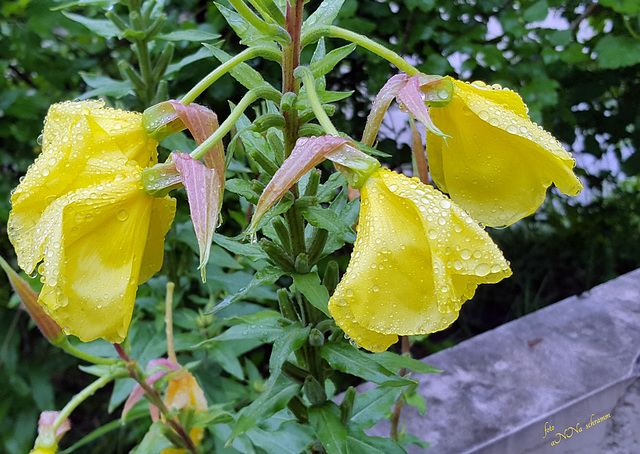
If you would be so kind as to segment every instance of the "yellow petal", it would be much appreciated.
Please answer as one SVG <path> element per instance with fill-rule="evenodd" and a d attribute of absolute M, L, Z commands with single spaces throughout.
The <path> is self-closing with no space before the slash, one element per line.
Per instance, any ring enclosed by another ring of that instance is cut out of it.
<path fill-rule="evenodd" d="M 44 285 L 38 301 L 67 334 L 73 334 L 86 341 L 101 337 L 112 342 L 121 342 L 127 334 L 139 278 L 146 279 L 162 265 L 163 237 L 169 227 L 175 211 L 175 201 L 169 198 L 155 199 L 142 191 L 140 176 L 142 167 L 156 162 L 156 142 L 147 137 L 142 127 L 140 114 L 107 108 L 101 101 L 57 103 L 49 109 L 43 135 L 43 150 L 12 195 L 12 210 L 8 224 L 9 237 L 16 250 L 19 265 L 30 274 L 41 261 L 38 270 Z"/>
<path fill-rule="evenodd" d="M 451 137 L 445 140 L 431 133 L 427 135 L 427 152 L 432 176 L 438 187 L 444 191 L 474 218 L 488 226 L 507 226 L 534 212 L 544 201 L 548 187 L 554 183 L 564 194 L 575 195 L 582 189 L 582 185 L 572 170 L 575 162 L 571 156 L 556 139 L 529 119 L 522 99 L 512 91 L 472 85 L 455 81 L 454 97 L 446 107 L 430 109 L 430 113 L 435 124 Z"/>
<path fill-rule="evenodd" d="M 193 409 L 197 412 L 202 412 L 207 410 L 208 406 L 206 399 L 203 392 L 194 376 L 189 371 L 182 371 L 170 379 L 165 394 L 164 402 L 169 409 Z"/>
<path fill-rule="evenodd" d="M 142 260 L 138 284 L 142 284 L 145 282 L 161 269 L 163 263 L 164 253 L 164 240 L 165 236 L 172 224 L 175 215 L 176 207 L 176 199 L 169 197 L 162 198 L 153 198 L 148 234 Z"/>
<path fill-rule="evenodd" d="M 121 342 L 126 336 L 134 304 L 139 272 L 151 216 L 152 198 L 138 188 L 136 182 L 128 182 L 100 192 L 94 188 L 70 193 L 49 206 L 41 218 L 40 227 L 44 233 L 44 262 L 39 268 L 45 284 L 41 292 L 39 301 L 66 333 L 75 335 L 85 342 L 101 337 L 111 342 Z"/>
<path fill-rule="evenodd" d="M 418 181 L 381 168 L 361 189 L 361 209 L 357 240 L 347 271 L 330 300 L 329 309 L 333 317 L 351 339 L 362 347 L 372 351 L 382 351 L 397 340 L 397 335 L 423 334 L 442 330 L 454 321 L 463 302 L 472 297 L 478 284 L 497 282 L 511 273 L 503 255 L 484 231 L 464 212 L 438 191 Z"/>

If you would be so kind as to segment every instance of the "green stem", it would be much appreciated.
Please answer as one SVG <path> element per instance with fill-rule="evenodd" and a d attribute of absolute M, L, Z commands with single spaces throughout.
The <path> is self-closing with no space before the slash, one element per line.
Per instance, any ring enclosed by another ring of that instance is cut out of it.
<path fill-rule="evenodd" d="M 115 364 L 122 361 L 116 358 L 101 358 L 78 349 L 71 344 L 67 338 L 64 339 L 55 345 L 65 350 L 68 353 L 78 358 L 83 360 L 94 364 L 111 365 Z"/>
<path fill-rule="evenodd" d="M 418 74 L 420 71 L 410 64 L 403 58 L 395 52 L 361 34 L 335 26 L 326 26 L 315 29 L 302 37 L 302 47 L 312 43 L 323 37 L 340 38 L 357 44 L 395 65 L 400 70 L 411 76 Z"/>
<path fill-rule="evenodd" d="M 302 80 L 308 96 L 312 108 L 319 122 L 324 129 L 326 133 L 336 136 L 340 135 L 324 110 L 320 100 L 315 89 L 315 80 L 312 73 L 309 68 L 300 66 L 294 71 L 294 75 Z"/>
<path fill-rule="evenodd" d="M 130 374 L 124 369 L 117 369 L 112 373 L 101 377 L 82 390 L 71 399 L 60 412 L 54 421 L 52 426 L 54 433 L 59 427 L 65 418 L 67 418 L 72 412 L 77 407 L 95 392 L 103 387 L 114 379 L 126 377 Z"/>
<path fill-rule="evenodd" d="M 220 65 L 194 86 L 180 101 L 183 104 L 190 104 L 211 85 L 222 76 L 239 64 L 247 60 L 260 56 L 272 60 L 280 60 L 281 56 L 278 52 L 272 49 L 263 47 L 251 47 L 238 54 Z"/>
<path fill-rule="evenodd" d="M 216 131 L 197 147 L 190 155 L 195 159 L 199 159 L 214 145 L 221 140 L 229 132 L 246 109 L 255 101 L 260 98 L 269 99 L 279 103 L 280 93 L 270 87 L 260 87 L 253 89 L 246 93 L 227 118 Z"/>

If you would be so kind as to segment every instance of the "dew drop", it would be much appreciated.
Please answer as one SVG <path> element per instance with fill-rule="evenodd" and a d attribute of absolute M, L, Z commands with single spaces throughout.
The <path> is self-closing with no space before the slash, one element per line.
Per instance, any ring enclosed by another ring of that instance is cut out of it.
<path fill-rule="evenodd" d="M 449 209 L 451 206 L 451 202 L 448 200 L 444 199 L 440 201 L 440 206 L 444 209 Z"/>
<path fill-rule="evenodd" d="M 475 269 L 474 272 L 477 276 L 482 277 L 488 275 L 490 271 L 490 267 L 486 264 L 482 263 L 483 264 L 478 264 Z"/>
<path fill-rule="evenodd" d="M 374 285 L 372 288 L 373 292 L 377 292 L 379 291 L 379 287 L 378 285 Z"/>
<path fill-rule="evenodd" d="M 120 221 L 124 221 L 128 218 L 128 214 L 127 210 L 123 209 L 117 213 L 117 219 Z"/>
<path fill-rule="evenodd" d="M 465 249 L 463 249 L 460 253 L 460 255 L 463 260 L 467 260 L 471 257 L 471 253 L 469 250 Z"/>

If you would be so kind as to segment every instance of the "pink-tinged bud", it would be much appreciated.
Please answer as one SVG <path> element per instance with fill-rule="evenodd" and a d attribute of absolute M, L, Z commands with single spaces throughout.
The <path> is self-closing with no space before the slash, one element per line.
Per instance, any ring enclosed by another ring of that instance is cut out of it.
<path fill-rule="evenodd" d="M 377 95 L 373 103 L 362 138 L 362 143 L 372 147 L 384 117 L 394 98 L 400 105 L 402 110 L 410 114 L 419 121 L 431 132 L 442 137 L 447 137 L 433 124 L 428 112 L 427 105 L 440 107 L 447 104 L 451 99 L 453 92 L 453 84 L 449 78 L 419 74 L 411 77 L 406 74 L 399 74 L 390 78 Z"/>
<path fill-rule="evenodd" d="M 400 104 L 402 109 L 408 112 L 417 120 L 421 123 L 431 132 L 442 137 L 447 137 L 433 123 L 429 115 L 427 107 L 425 103 L 425 95 L 420 88 L 420 77 L 417 75 L 409 78 L 403 87 L 398 91 L 397 100 Z M 451 95 L 449 93 L 449 100 Z"/>
<path fill-rule="evenodd" d="M 23 305 L 42 333 L 52 344 L 56 345 L 66 337 L 57 323 L 47 315 L 42 307 L 38 302 L 39 294 L 30 287 L 29 283 L 20 277 L 0 255 L 0 266 L 5 272 L 10 282 L 12 287 L 21 300 Z"/>
<path fill-rule="evenodd" d="M 200 257 L 200 268 L 203 282 L 206 281 L 206 265 L 208 261 L 214 232 L 217 226 L 222 187 L 221 178 L 216 170 L 205 166 L 202 162 L 193 159 L 188 153 L 173 153 L 172 158 L 176 165 L 177 170 L 181 174 L 183 183 L 186 189 L 193 224 L 198 242 Z"/>
<path fill-rule="evenodd" d="M 177 113 L 170 101 L 165 101 L 148 108 L 143 112 L 142 119 L 143 125 L 148 135 L 154 139 L 160 141 L 171 135 L 186 129 L 186 126 Z"/>
<path fill-rule="evenodd" d="M 321 137 L 299 138 L 292 152 L 275 174 L 264 190 L 257 205 L 250 225 L 247 230 L 247 234 L 252 234 L 257 230 L 260 220 L 275 203 L 280 200 L 291 187 L 306 173 L 327 158 L 334 162 L 337 169 L 343 173 L 353 187 L 359 187 L 373 171 L 379 167 L 379 162 L 375 159 L 356 148 L 350 140 L 336 136 L 326 135 Z"/>
<path fill-rule="evenodd" d="M 38 424 L 38 435 L 33 449 L 29 454 L 55 454 L 57 451 L 58 443 L 64 434 L 71 429 L 69 418 L 65 418 L 59 423 L 58 427 L 54 427 L 54 424 L 58 418 L 60 412 L 54 411 L 45 411 L 41 413 Z"/>

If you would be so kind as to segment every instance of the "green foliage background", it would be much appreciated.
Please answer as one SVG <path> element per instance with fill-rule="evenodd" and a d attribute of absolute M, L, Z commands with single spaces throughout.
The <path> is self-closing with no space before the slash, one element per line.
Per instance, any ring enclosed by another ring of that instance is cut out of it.
<path fill-rule="evenodd" d="M 593 165 L 577 170 L 588 190 L 577 202 L 553 195 L 537 214 L 508 229 L 490 231 L 512 264 L 515 276 L 497 285 L 480 287 L 475 300 L 464 305 L 460 318 L 452 328 L 415 343 L 414 354 L 423 355 L 450 345 L 640 266 L 640 179 L 640 103 L 640 3 L 628 0 L 574 1 L 541 0 L 505 1 L 442 0 L 366 1 L 346 0 L 337 24 L 371 36 L 410 57 L 422 72 L 501 84 L 520 93 L 529 106 L 531 117 L 556 135 L 584 163 L 607 157 L 608 169 Z M 175 46 L 165 81 L 152 94 L 134 96 L 135 88 L 118 61 L 135 63 L 129 44 L 103 15 L 112 1 L 14 0 L 0 4 L 0 159 L 0 253 L 12 262 L 14 256 L 5 232 L 10 193 L 40 150 L 37 139 L 49 104 L 69 99 L 101 96 L 117 107 L 142 110 L 166 92 L 170 98 L 178 98 L 219 63 L 200 43 L 219 44 L 231 55 L 242 48 L 213 3 L 197 0 L 156 3 L 167 17 L 152 53 L 157 58 L 169 42 Z M 182 211 L 167 239 L 165 270 L 141 289 L 131 334 L 140 364 L 165 353 L 165 344 L 162 315 L 165 282 L 170 278 L 179 283 L 176 346 L 179 351 L 213 336 L 225 326 L 225 316 L 245 316 L 254 313 L 258 304 L 276 307 L 275 291 L 270 285 L 255 290 L 226 314 L 203 316 L 203 311 L 247 284 L 256 268 L 253 258 L 237 261 L 219 246 L 212 254 L 207 285 L 200 284 L 195 264 L 197 248 L 187 212 Z M 0 451 L 13 454 L 27 452 L 33 443 L 39 411 L 59 408 L 90 380 L 77 370 L 77 361 L 55 350 L 40 336 L 4 280 L 0 290 Z M 220 378 L 215 388 L 204 388 L 210 403 L 254 398 L 263 386 L 269 353 L 250 341 L 234 341 L 211 351 L 190 353 L 189 359 L 203 362 L 198 373 Z M 389 76 L 391 68 L 364 50 L 358 49 L 327 79 L 327 89 L 356 91 L 333 116 L 338 128 L 358 138 L 373 97 Z M 69 442 L 118 417 L 119 413 L 107 416 L 126 396 L 130 388 L 117 383 L 115 390 L 104 390 L 75 413 Z M 119 427 L 89 446 L 93 453 L 127 452 L 144 434 L 149 424 L 142 418 L 140 424 Z M 198 100 L 225 118 L 230 102 L 239 100 L 240 87 L 227 75 Z M 222 232 L 234 236 L 245 224 L 246 201 L 235 194 L 226 194 Z M 387 162 L 394 167 L 410 160 L 410 148 L 402 143 L 403 127 L 392 127 L 379 148 L 393 155 Z M 252 62 L 267 81 L 279 77 L 275 64 Z M 190 145 L 186 137 L 166 145 L 168 149 Z M 349 250 L 345 247 L 343 261 L 347 262 Z M 320 2 L 311 0 L 310 9 Z"/>

